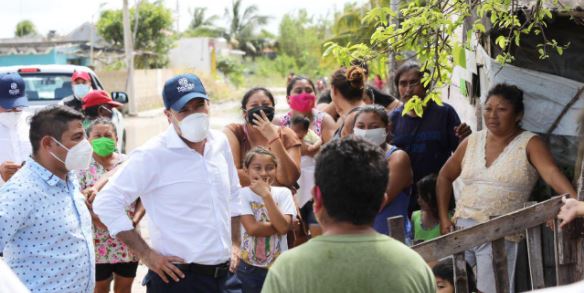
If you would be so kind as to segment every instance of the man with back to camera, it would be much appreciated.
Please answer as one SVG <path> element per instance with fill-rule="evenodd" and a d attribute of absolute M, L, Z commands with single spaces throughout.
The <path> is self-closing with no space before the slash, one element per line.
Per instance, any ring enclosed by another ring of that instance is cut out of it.
<path fill-rule="evenodd" d="M 372 223 L 382 203 L 388 179 L 388 166 L 381 149 L 361 139 L 350 136 L 329 142 L 321 151 L 316 160 L 314 196 L 314 207 L 315 215 L 323 230 L 323 235 L 312 239 L 303 245 L 282 254 L 270 269 L 262 291 L 266 293 L 287 292 L 301 293 L 306 292 L 395 292 L 436 293 L 434 277 L 431 270 L 418 254 L 400 242 L 373 230 Z"/>
<path fill-rule="evenodd" d="M 170 124 L 166 132 L 154 138 L 135 151 L 97 196 L 92 208 L 111 233 L 126 243 L 140 258 L 150 270 L 143 281 L 149 293 L 164 292 L 224 292 L 229 269 L 236 268 L 239 248 L 239 219 L 240 209 L 239 194 L 240 184 L 227 139 L 223 133 L 209 129 L 209 98 L 199 78 L 191 74 L 183 74 L 168 80 L 164 86 L 163 95 L 166 115 Z M 125 207 L 135 200 L 140 196 L 148 215 L 152 247 L 148 246 L 133 227 L 125 212 Z"/>

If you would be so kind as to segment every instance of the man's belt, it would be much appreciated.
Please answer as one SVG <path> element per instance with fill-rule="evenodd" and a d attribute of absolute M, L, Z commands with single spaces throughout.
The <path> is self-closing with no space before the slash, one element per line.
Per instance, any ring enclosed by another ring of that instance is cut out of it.
<path fill-rule="evenodd" d="M 215 265 L 206 265 L 194 263 L 182 264 L 173 264 L 183 272 L 192 272 L 203 275 L 209 276 L 215 278 L 219 278 L 223 277 L 227 275 L 229 270 L 229 261 L 221 264 Z"/>

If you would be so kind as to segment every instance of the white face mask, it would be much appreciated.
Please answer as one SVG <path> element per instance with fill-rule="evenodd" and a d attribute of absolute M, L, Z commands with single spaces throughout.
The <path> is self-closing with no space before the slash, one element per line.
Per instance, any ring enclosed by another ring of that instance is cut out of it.
<path fill-rule="evenodd" d="M 0 124 L 1 124 L 7 127 L 7 128 L 14 129 L 16 128 L 20 119 L 22 115 L 22 112 L 2 112 L 4 113 L 0 113 Z"/>
<path fill-rule="evenodd" d="M 63 163 L 68 171 L 79 170 L 84 170 L 88 168 L 92 158 L 93 150 L 90 142 L 86 139 L 84 139 L 70 149 L 66 147 L 60 142 L 54 138 L 52 138 L 55 142 L 68 151 L 64 161 L 51 152 L 50 153 L 54 158 Z"/>
<path fill-rule="evenodd" d="M 353 130 L 354 135 L 358 136 L 375 144 L 376 145 L 381 145 L 386 142 L 387 135 L 386 130 L 385 128 L 367 129 L 368 130 L 363 129 L 355 128 Z"/>
<path fill-rule="evenodd" d="M 74 85 L 73 86 L 73 91 L 74 95 L 78 100 L 82 100 L 90 91 L 91 90 L 90 86 L 89 86 L 85 84 L 76 84 Z"/>
<path fill-rule="evenodd" d="M 202 113 L 195 113 L 187 116 L 182 121 L 178 121 L 175 116 L 175 120 L 181 131 L 180 136 L 181 136 L 191 142 L 196 143 L 203 141 L 207 137 L 209 130 L 209 115 Z"/>

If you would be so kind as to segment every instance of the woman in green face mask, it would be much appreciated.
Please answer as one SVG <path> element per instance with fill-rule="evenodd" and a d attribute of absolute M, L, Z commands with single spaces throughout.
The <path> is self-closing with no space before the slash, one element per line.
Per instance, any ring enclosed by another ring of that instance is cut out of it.
<path fill-rule="evenodd" d="M 88 199 L 88 204 L 93 219 L 96 262 L 96 285 L 95 292 L 109 292 L 110 284 L 113 278 L 115 283 L 114 288 L 121 288 L 120 292 L 129 292 L 138 267 L 138 258 L 129 251 L 128 247 L 121 241 L 111 237 L 106 227 L 100 222 L 91 209 L 91 203 Z M 87 128 L 88 139 L 91 143 L 93 148 L 93 156 L 88 170 L 79 171 L 77 175 L 80 181 L 80 188 L 88 198 L 93 197 L 97 192 L 94 186 L 98 180 L 114 169 L 125 160 L 125 155 L 116 151 L 117 140 L 116 127 L 109 119 L 97 118 Z M 144 214 L 144 209 L 138 200 L 127 209 L 128 216 L 136 226 Z"/>

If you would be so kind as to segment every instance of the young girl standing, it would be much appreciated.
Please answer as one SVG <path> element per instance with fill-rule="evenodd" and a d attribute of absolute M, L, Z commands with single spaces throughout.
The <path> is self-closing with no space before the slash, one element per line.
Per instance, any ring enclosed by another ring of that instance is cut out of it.
<path fill-rule="evenodd" d="M 437 176 L 434 174 L 430 174 L 419 180 L 416 185 L 417 186 L 418 198 L 417 200 L 421 210 L 414 211 L 412 215 L 412 222 L 414 229 L 414 244 L 417 244 L 421 242 L 431 240 L 440 236 L 440 229 L 438 211 L 435 188 Z"/>
<path fill-rule="evenodd" d="M 242 189 L 240 195 L 242 202 L 242 211 L 241 222 L 243 226 L 241 248 L 241 261 L 237 269 L 237 277 L 242 283 L 243 293 L 260 292 L 269 268 L 280 254 L 287 249 L 287 242 L 286 235 L 290 228 L 292 218 L 296 216 L 296 211 L 291 192 L 288 188 L 270 185 L 275 182 L 277 165 L 276 156 L 264 148 L 256 147 L 247 153 L 243 163 L 245 171 L 249 177 L 251 182 L 250 186 Z"/>

